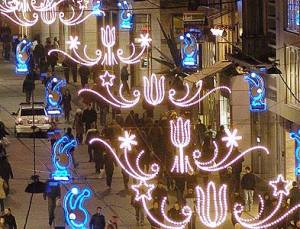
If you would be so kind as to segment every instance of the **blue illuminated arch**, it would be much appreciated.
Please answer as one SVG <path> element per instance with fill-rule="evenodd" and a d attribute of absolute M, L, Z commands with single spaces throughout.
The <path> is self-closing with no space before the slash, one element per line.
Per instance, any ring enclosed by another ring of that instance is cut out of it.
<path fill-rule="evenodd" d="M 297 132 L 292 131 L 290 134 L 290 137 L 295 140 L 296 145 L 295 152 L 296 164 L 295 171 L 295 175 L 298 176 L 300 175 L 300 130 L 299 128 Z"/>
<path fill-rule="evenodd" d="M 181 44 L 182 65 L 185 68 L 197 68 L 199 64 L 198 55 L 198 45 L 195 36 L 188 32 L 186 33 L 183 34 L 185 35 L 180 36 Z"/>
<path fill-rule="evenodd" d="M 31 57 L 30 54 L 30 50 L 32 46 L 32 43 L 29 41 L 25 39 L 24 39 L 17 45 L 16 50 L 16 74 L 21 75 L 27 75 L 29 72 L 29 62 Z"/>
<path fill-rule="evenodd" d="M 120 29 L 131 30 L 133 27 L 133 13 L 132 6 L 129 1 L 123 0 L 118 3 L 119 13 L 119 25 Z"/>
<path fill-rule="evenodd" d="M 251 72 L 245 76 L 245 79 L 248 83 L 249 87 L 248 91 L 250 103 L 249 108 L 251 112 L 260 112 L 265 111 L 267 110 L 266 97 L 265 83 L 263 77 L 258 73 L 255 72 Z"/>
<path fill-rule="evenodd" d="M 67 223 L 73 228 L 77 229 L 78 228 L 83 229 L 88 228 L 87 224 L 89 219 L 89 214 L 87 210 L 83 205 L 84 202 L 91 197 L 91 190 L 87 188 L 80 190 L 78 187 L 74 186 L 67 192 L 64 198 L 63 205 L 64 205 L 65 215 Z M 80 219 L 77 217 L 79 214 L 77 213 L 81 213 L 80 216 L 81 216 Z"/>
<path fill-rule="evenodd" d="M 58 78 L 59 77 L 54 77 L 46 83 L 45 92 L 46 110 L 48 115 L 54 116 L 58 116 L 62 115 L 63 111 L 62 106 L 62 92 L 61 88 L 66 86 L 66 81 Z M 58 97 L 56 101 L 53 97 L 53 95 L 54 93 L 56 93 Z"/>

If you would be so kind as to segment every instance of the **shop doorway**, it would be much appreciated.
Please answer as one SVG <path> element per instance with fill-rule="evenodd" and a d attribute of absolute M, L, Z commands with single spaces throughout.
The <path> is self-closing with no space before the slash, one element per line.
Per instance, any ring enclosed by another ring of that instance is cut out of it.
<path fill-rule="evenodd" d="M 290 138 L 290 134 L 289 131 L 285 131 L 285 171 L 286 179 L 293 181 L 297 180 L 296 179 L 295 172 L 295 144 L 294 140 Z"/>

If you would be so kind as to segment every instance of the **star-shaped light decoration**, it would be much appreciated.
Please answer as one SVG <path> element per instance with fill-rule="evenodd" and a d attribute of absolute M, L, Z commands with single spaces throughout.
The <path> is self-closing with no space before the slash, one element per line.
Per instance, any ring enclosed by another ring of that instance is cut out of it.
<path fill-rule="evenodd" d="M 271 181 L 268 183 L 272 186 L 273 190 L 273 195 L 276 197 L 280 195 L 283 195 L 288 196 L 289 194 L 289 188 L 288 190 L 289 184 L 290 182 L 284 179 L 282 175 L 278 175 L 277 179 L 273 181 Z"/>
<path fill-rule="evenodd" d="M 72 37 L 74 36 L 70 36 L 70 40 L 69 41 L 65 41 L 67 42 L 65 43 L 69 45 L 69 49 L 71 50 L 74 49 L 78 49 L 78 45 L 79 45 L 81 44 L 79 40 L 77 39 L 79 39 L 78 36 Z"/>
<path fill-rule="evenodd" d="M 136 194 L 135 199 L 136 201 L 140 201 L 142 199 L 148 199 L 146 200 L 150 201 L 152 200 L 152 196 L 151 194 L 155 187 L 154 184 L 147 184 L 147 182 L 143 180 L 142 179 L 139 183 L 139 184 L 132 185 L 131 187 L 135 192 Z"/>
<path fill-rule="evenodd" d="M 132 145 L 137 145 L 137 141 L 135 141 L 136 136 L 134 135 L 130 135 L 128 131 L 125 131 L 124 137 L 120 137 L 118 138 L 121 143 L 120 146 L 121 149 L 124 149 L 130 151 L 132 150 Z"/>
<path fill-rule="evenodd" d="M 115 75 L 108 74 L 110 73 L 107 71 L 105 71 L 104 75 L 100 75 L 100 78 L 102 82 L 102 84 L 101 84 L 103 87 L 108 86 L 112 87 L 113 86 L 113 82 L 115 78 Z"/>
<path fill-rule="evenodd" d="M 149 34 L 148 33 L 144 35 L 142 34 L 140 35 L 139 42 L 141 43 L 141 47 L 148 47 L 150 46 L 150 42 L 153 40 L 149 37 Z"/>
<path fill-rule="evenodd" d="M 230 147 L 233 146 L 238 147 L 238 145 L 237 141 L 242 139 L 242 136 L 236 136 L 237 134 L 237 129 L 234 129 L 232 133 L 228 130 L 225 130 L 227 136 L 222 138 L 222 141 L 226 141 L 227 143 L 226 142 L 226 147 Z"/>

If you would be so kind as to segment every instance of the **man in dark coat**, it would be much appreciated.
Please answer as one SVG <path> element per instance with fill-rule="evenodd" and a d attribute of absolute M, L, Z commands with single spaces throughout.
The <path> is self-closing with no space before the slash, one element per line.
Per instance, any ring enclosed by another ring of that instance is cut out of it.
<path fill-rule="evenodd" d="M 25 93 L 26 97 L 26 102 L 29 103 L 30 103 L 31 98 L 32 94 L 33 90 L 34 92 L 35 86 L 34 79 L 32 75 L 28 74 L 25 79 L 23 83 L 23 92 Z"/>
<path fill-rule="evenodd" d="M 91 124 L 94 123 L 95 123 L 95 127 L 96 125 L 97 118 L 97 114 L 96 112 L 92 106 L 92 104 L 89 104 L 87 108 L 83 111 L 83 118 L 82 116 L 83 121 L 85 124 L 85 132 L 86 132 L 91 128 Z"/>
<path fill-rule="evenodd" d="M 104 156 L 104 165 L 106 176 L 106 184 L 109 189 L 111 189 L 112 180 L 114 169 L 114 164 L 115 162 L 113 156 L 112 157 L 111 153 L 105 153 Z"/>
<path fill-rule="evenodd" d="M 299 205 L 300 199 L 300 190 L 296 181 L 295 180 L 292 184 L 292 187 L 290 191 L 289 197 L 290 203 L 289 207 L 290 209 L 297 205 L 298 203 Z M 299 216 L 300 211 L 298 210 L 292 215 L 294 215 L 293 219 L 295 224 L 300 218 Z"/>
<path fill-rule="evenodd" d="M 40 60 L 43 58 L 45 58 L 45 49 L 43 45 L 41 43 L 39 39 L 37 39 L 37 44 L 34 49 L 33 52 L 34 61 L 36 66 L 40 66 Z"/>
<path fill-rule="evenodd" d="M 177 202 L 176 201 L 174 205 L 168 212 L 168 217 L 175 221 L 182 221 L 184 217 L 183 213 L 182 215 L 180 204 Z"/>
<path fill-rule="evenodd" d="M 128 84 L 129 75 L 128 70 L 128 65 L 124 65 L 121 70 L 121 79 L 123 86 L 123 91 L 125 91 L 129 94 L 130 94 L 130 90 Z"/>
<path fill-rule="evenodd" d="M 158 202 L 160 205 L 164 197 L 168 197 L 168 195 L 167 191 L 163 186 L 162 182 L 160 181 L 159 180 L 156 187 L 153 191 L 153 194 L 152 195 L 154 200 Z"/>
<path fill-rule="evenodd" d="M 244 161 L 244 157 L 241 157 L 240 159 L 233 164 L 232 165 L 232 169 L 234 185 L 234 192 L 239 192 L 240 190 L 240 175 L 242 171 L 242 165 Z M 236 146 L 233 150 L 233 153 L 234 157 L 241 155 L 237 147 Z"/>
<path fill-rule="evenodd" d="M 6 191 L 6 195 L 9 194 L 9 180 L 10 178 L 13 179 L 13 174 L 11 166 L 6 157 L 5 156 L 0 159 L 0 177 L 2 177 L 5 181 L 7 185 L 7 189 L 4 191 Z"/>
<path fill-rule="evenodd" d="M 105 217 L 102 212 L 102 208 L 101 207 L 97 207 L 97 213 L 92 216 L 91 219 L 89 223 L 89 228 L 92 229 L 105 229 L 106 222 L 105 221 Z"/>
<path fill-rule="evenodd" d="M 254 192 L 256 185 L 255 176 L 251 171 L 250 167 L 247 166 L 245 169 L 246 170 L 246 174 L 242 177 L 241 184 L 242 190 L 243 188 L 245 203 L 245 210 L 251 211 L 251 206 L 253 203 L 253 198 Z"/>
<path fill-rule="evenodd" d="M 3 217 L 4 217 L 5 221 L 5 222 L 8 226 L 8 229 L 17 229 L 17 226 L 16 221 L 14 216 L 12 215 L 11 210 L 10 208 L 6 208 L 5 211 L 5 213 Z"/>
<path fill-rule="evenodd" d="M 83 89 L 87 83 L 88 85 L 88 81 L 90 73 L 90 69 L 86 66 L 85 65 L 81 65 L 78 70 L 79 75 L 81 80 L 81 85 Z"/>
<path fill-rule="evenodd" d="M 45 201 L 47 197 L 48 200 L 48 207 L 49 221 L 49 225 L 51 226 L 53 222 L 54 218 L 54 212 L 56 205 L 56 200 L 59 199 L 60 199 L 61 195 L 60 184 L 57 182 L 52 182 L 50 179 L 47 183 L 45 191 L 43 196 Z"/>

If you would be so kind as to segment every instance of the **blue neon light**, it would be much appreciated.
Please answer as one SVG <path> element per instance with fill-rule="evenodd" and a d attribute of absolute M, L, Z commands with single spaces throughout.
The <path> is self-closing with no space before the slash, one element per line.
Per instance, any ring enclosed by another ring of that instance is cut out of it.
<path fill-rule="evenodd" d="M 199 64 L 198 55 L 198 45 L 195 36 L 190 33 L 185 33 L 184 35 L 180 36 L 181 44 L 182 65 L 185 68 L 197 68 Z"/>
<path fill-rule="evenodd" d="M 32 43 L 29 41 L 25 39 L 24 39 L 17 45 L 16 50 L 16 74 L 21 75 L 27 75 L 29 72 L 29 66 L 28 66 L 30 59 L 30 50 L 32 46 Z"/>
<path fill-rule="evenodd" d="M 102 11 L 102 1 L 97 1 L 92 7 L 92 14 L 96 16 L 101 16 L 103 12 Z"/>
<path fill-rule="evenodd" d="M 80 189 L 76 187 L 72 187 L 66 194 L 63 202 L 66 218 L 67 223 L 72 227 L 70 228 L 75 228 L 86 229 L 89 218 L 89 214 L 85 207 L 84 209 L 83 204 L 85 200 L 90 198 L 91 196 L 91 190 L 87 188 L 85 188 L 81 190 Z M 80 218 L 76 217 L 80 215 Z"/>
<path fill-rule="evenodd" d="M 125 0 L 118 3 L 119 11 L 119 23 L 120 29 L 131 30 L 133 27 L 133 14 L 132 5 L 127 1 Z"/>
<path fill-rule="evenodd" d="M 72 158 L 70 154 L 70 150 L 75 147 L 77 146 L 77 141 L 66 136 L 63 136 L 54 143 L 52 150 L 52 163 L 55 169 L 55 170 L 52 174 L 52 178 L 55 180 L 59 180 L 66 181 L 70 179 L 70 175 L 68 170 L 70 167 L 72 162 Z M 62 154 L 65 154 L 68 160 L 64 165 L 60 160 L 60 156 L 61 158 Z"/>
<path fill-rule="evenodd" d="M 47 114 L 53 116 L 57 116 L 62 115 L 63 111 L 62 106 L 62 93 L 61 89 L 66 86 L 66 81 L 58 78 L 57 77 L 53 77 L 46 85 L 45 90 L 45 94 L 46 108 Z M 57 95 L 57 99 L 54 99 L 53 94 Z"/>
<path fill-rule="evenodd" d="M 266 97 L 265 83 L 263 77 L 258 73 L 252 72 L 248 74 L 247 74 L 244 79 L 248 82 L 249 87 L 248 91 L 250 103 L 249 108 L 251 112 L 262 112 L 267 110 Z"/>
<path fill-rule="evenodd" d="M 300 175 L 300 130 L 299 128 L 297 132 L 292 132 L 290 133 L 290 137 L 295 140 L 296 145 L 295 152 L 296 163 L 295 170 L 295 175 L 298 176 Z"/>

